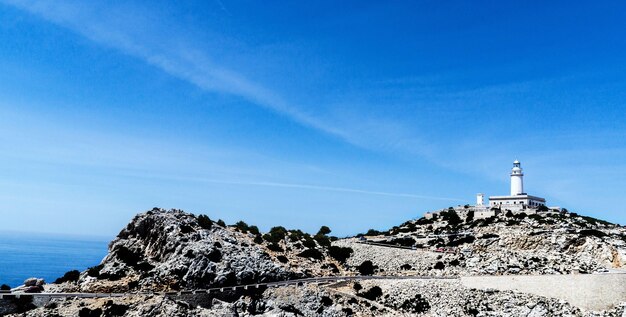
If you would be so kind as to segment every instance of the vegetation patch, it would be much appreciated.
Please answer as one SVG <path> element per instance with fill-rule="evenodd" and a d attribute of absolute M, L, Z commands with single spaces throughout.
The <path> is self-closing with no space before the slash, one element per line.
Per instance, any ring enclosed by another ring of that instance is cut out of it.
<path fill-rule="evenodd" d="M 372 275 L 374 272 L 376 267 L 375 267 L 371 261 L 367 260 L 363 262 L 357 267 L 357 269 L 361 275 Z"/>
<path fill-rule="evenodd" d="M 353 252 L 353 248 L 346 247 L 330 246 L 329 250 L 328 251 L 330 256 L 338 261 L 338 262 L 343 263 L 350 257 Z"/>
<path fill-rule="evenodd" d="M 373 287 L 364 292 L 356 294 L 359 296 L 373 301 L 379 298 L 383 295 L 382 289 L 378 286 L 373 286 Z"/>
<path fill-rule="evenodd" d="M 72 270 L 67 272 L 62 276 L 64 277 L 57 278 L 54 283 L 55 284 L 60 284 L 66 282 L 76 282 L 78 281 L 80 276 L 80 272 L 77 270 Z"/>
<path fill-rule="evenodd" d="M 456 239 L 450 239 L 452 240 L 447 243 L 447 246 L 455 247 L 466 243 L 472 243 L 475 241 L 475 237 L 470 235 L 469 235 Z"/>
<path fill-rule="evenodd" d="M 287 234 L 287 230 L 283 227 L 282 226 L 278 226 L 270 229 L 270 231 L 264 235 L 263 234 L 263 239 L 271 243 L 277 243 L 280 241 L 284 239 Z"/>
<path fill-rule="evenodd" d="M 399 308 L 405 311 L 411 312 L 412 313 L 419 314 L 427 312 L 431 307 L 428 301 L 419 294 L 416 294 L 414 298 L 405 300 L 403 303 Z"/>
<path fill-rule="evenodd" d="M 580 230 L 580 235 L 581 237 L 592 236 L 596 237 L 601 238 L 607 235 L 607 234 L 599 230 L 591 229 Z"/>
<path fill-rule="evenodd" d="M 209 217 L 205 215 L 199 215 L 197 218 L 199 226 L 202 228 L 207 230 L 212 228 L 213 223 Z"/>
<path fill-rule="evenodd" d="M 324 256 L 319 250 L 315 249 L 307 249 L 297 255 L 300 257 L 307 258 L 314 258 L 312 259 L 320 260 L 324 258 Z"/>

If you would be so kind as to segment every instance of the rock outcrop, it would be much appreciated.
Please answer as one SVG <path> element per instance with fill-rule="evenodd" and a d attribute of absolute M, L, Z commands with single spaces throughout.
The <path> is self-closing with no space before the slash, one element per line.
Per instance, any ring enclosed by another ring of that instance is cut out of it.
<path fill-rule="evenodd" d="M 44 285 L 46 292 L 129 292 L 135 294 L 119 298 L 101 298 L 93 299 L 59 298 L 44 303 L 16 302 L 14 298 L 0 302 L 0 314 L 23 311 L 19 316 L 235 316 L 554 316 L 621 316 L 626 313 L 624 305 L 597 312 L 586 311 L 565 301 L 516 291 L 468 288 L 458 279 L 402 279 L 409 274 L 433 277 L 449 277 L 478 275 L 583 274 L 609 269 L 621 269 L 625 260 L 626 231 L 621 227 L 567 213 L 548 213 L 531 217 L 499 215 L 490 219 L 455 221 L 453 225 L 449 219 L 421 219 L 407 222 L 378 236 L 366 238 L 382 245 L 364 244 L 360 238 L 334 239 L 327 236 L 328 228 L 323 228 L 314 236 L 299 231 L 276 227 L 264 235 L 244 223 L 229 226 L 177 210 L 154 209 L 136 216 L 109 245 L 109 253 L 100 264 L 78 274 L 67 274 L 54 284 Z M 233 290 L 227 286 L 287 280 L 305 277 L 337 275 L 366 275 L 370 274 L 393 276 L 389 279 L 375 279 L 269 288 L 265 287 Z M 225 292 L 160 295 L 151 292 L 204 289 L 225 286 Z"/>

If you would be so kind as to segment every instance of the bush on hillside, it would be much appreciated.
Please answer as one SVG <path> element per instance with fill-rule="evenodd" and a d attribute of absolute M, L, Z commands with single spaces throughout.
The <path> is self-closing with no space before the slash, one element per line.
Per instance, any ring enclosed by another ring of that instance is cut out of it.
<path fill-rule="evenodd" d="M 217 225 L 218 225 L 222 227 L 226 227 L 226 223 L 221 219 L 218 219 L 217 223 L 216 221 Z"/>
<path fill-rule="evenodd" d="M 470 235 L 466 236 L 464 236 L 460 238 L 456 239 L 451 239 L 447 244 L 447 246 L 454 247 L 467 243 L 472 243 L 475 241 L 475 237 Z"/>
<path fill-rule="evenodd" d="M 375 269 L 375 267 L 371 261 L 367 260 L 363 262 L 362 263 L 362 264 L 357 267 L 357 269 L 361 275 L 371 275 L 374 273 Z"/>
<path fill-rule="evenodd" d="M 370 229 L 363 235 L 366 236 L 376 236 L 381 235 L 384 233 L 382 232 L 374 229 Z"/>
<path fill-rule="evenodd" d="M 317 241 L 318 244 L 323 247 L 330 247 L 331 243 L 330 239 L 325 235 L 316 234 L 314 237 L 315 241 Z"/>
<path fill-rule="evenodd" d="M 304 240 L 302 244 L 307 248 L 314 249 L 318 246 L 317 245 L 315 242 L 315 241 L 310 235 L 306 234 L 304 237 Z"/>
<path fill-rule="evenodd" d="M 259 228 L 257 226 L 253 225 L 248 227 L 248 231 L 253 234 L 256 235 L 260 234 Z"/>
<path fill-rule="evenodd" d="M 208 216 L 204 215 L 199 215 L 197 218 L 199 226 L 204 229 L 211 229 L 213 223 Z"/>
<path fill-rule="evenodd" d="M 337 260 L 338 262 L 343 263 L 350 257 L 353 252 L 353 248 L 346 247 L 330 246 L 329 251 L 329 255 L 333 258 Z"/>
<path fill-rule="evenodd" d="M 9 285 L 3 284 L 0 286 L 0 290 L 4 291 L 8 291 L 12 289 L 11 288 Z"/>
<path fill-rule="evenodd" d="M 235 223 L 234 228 L 235 228 L 239 231 L 243 233 L 247 233 L 249 230 L 249 226 L 243 221 L 237 221 L 239 222 Z"/>
<path fill-rule="evenodd" d="M 284 227 L 280 226 L 275 226 L 277 227 L 272 227 L 269 232 L 262 236 L 267 241 L 271 243 L 277 243 L 282 240 L 284 239 L 287 234 L 287 230 Z"/>
<path fill-rule="evenodd" d="M 449 226 L 454 227 L 462 223 L 462 221 L 454 209 L 448 209 L 450 210 L 440 212 L 442 219 L 447 221 Z"/>
<path fill-rule="evenodd" d="M 253 242 L 257 244 L 259 244 L 263 243 L 263 239 L 261 235 L 259 234 L 257 234 L 254 239 Z"/>
<path fill-rule="evenodd" d="M 63 277 L 57 278 L 54 283 L 55 284 L 60 284 L 66 282 L 74 282 L 78 281 L 80 276 L 80 272 L 77 270 L 72 270 L 67 272 L 66 272 Z"/>
<path fill-rule="evenodd" d="M 277 243 L 271 243 L 268 245 L 268 249 L 275 252 L 284 252 L 284 249 L 280 247 Z"/>
<path fill-rule="evenodd" d="M 523 212 L 520 213 L 513 216 L 515 217 L 515 218 L 519 220 L 523 219 L 527 217 L 527 214 Z"/>
<path fill-rule="evenodd" d="M 104 266 L 102 264 L 88 268 L 87 273 L 88 276 L 98 278 L 100 275 L 100 271 Z"/>
<path fill-rule="evenodd" d="M 315 249 L 307 249 L 297 255 L 300 257 L 307 258 L 314 258 L 312 259 L 320 260 L 324 258 L 324 256 L 319 250 Z"/>
<path fill-rule="evenodd" d="M 318 232 L 317 235 L 329 235 L 327 234 L 331 233 L 331 229 L 327 226 L 321 226 L 321 227 Z"/>
<path fill-rule="evenodd" d="M 377 299 L 383 295 L 382 290 L 379 286 L 373 286 L 373 287 L 364 292 L 357 294 L 359 296 L 367 299 L 372 301 Z"/>

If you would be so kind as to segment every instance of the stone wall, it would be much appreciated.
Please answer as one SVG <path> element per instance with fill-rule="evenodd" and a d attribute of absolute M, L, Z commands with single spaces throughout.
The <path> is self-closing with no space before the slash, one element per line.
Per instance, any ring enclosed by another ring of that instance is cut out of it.
<path fill-rule="evenodd" d="M 484 289 L 511 290 L 564 300 L 577 307 L 587 310 L 607 310 L 626 302 L 626 273 L 619 274 L 586 274 L 564 275 L 490 276 L 472 276 L 462 277 L 461 281 L 464 286 L 470 288 Z"/>

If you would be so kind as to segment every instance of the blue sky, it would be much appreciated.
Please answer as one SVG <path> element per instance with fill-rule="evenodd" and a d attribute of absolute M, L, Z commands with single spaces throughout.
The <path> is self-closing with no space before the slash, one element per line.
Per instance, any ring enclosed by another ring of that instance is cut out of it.
<path fill-rule="evenodd" d="M 626 30 L 626 8 L 619 2 L 526 2 L 517 4 L 494 2 L 354 2 L 188 1 L 183 4 L 166 1 L 0 1 L 0 230 L 13 230 L 113 236 L 136 213 L 154 207 L 177 208 L 233 223 L 241 219 L 266 229 L 277 224 L 312 232 L 327 224 L 338 235 L 354 234 L 371 228 L 384 229 L 434 209 L 473 202 L 477 191 L 492 195 L 508 194 L 510 166 L 515 158 L 523 162 L 526 192 L 546 197 L 550 205 L 625 224 L 626 150 Z"/>

